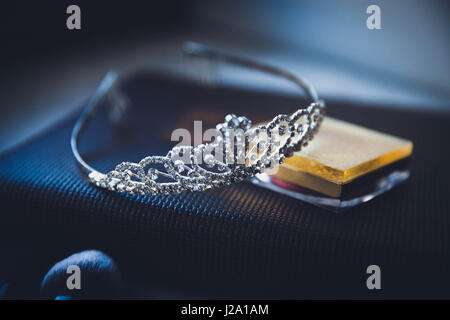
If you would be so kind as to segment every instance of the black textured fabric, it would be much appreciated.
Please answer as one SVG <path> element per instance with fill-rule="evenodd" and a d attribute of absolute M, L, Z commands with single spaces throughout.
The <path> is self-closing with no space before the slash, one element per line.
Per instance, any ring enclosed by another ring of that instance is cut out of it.
<path fill-rule="evenodd" d="M 162 196 L 127 196 L 99 189 L 89 184 L 77 168 L 70 149 L 69 139 L 75 117 L 65 121 L 55 128 L 0 158 L 1 250 L 0 278 L 9 282 L 36 281 L 58 260 L 83 249 L 99 249 L 109 254 L 117 263 L 127 281 L 137 286 L 175 290 L 189 297 L 234 298 L 311 298 L 450 297 L 450 198 L 447 194 L 450 176 L 449 157 L 450 118 L 446 115 L 372 107 L 362 107 L 327 101 L 329 115 L 412 140 L 414 145 L 410 179 L 403 185 L 367 203 L 343 213 L 332 213 L 303 202 L 245 183 L 199 193 Z M 118 131 L 112 131 L 103 116 L 99 115 L 82 140 L 81 151 L 96 168 L 108 170 L 121 161 L 137 161 L 146 155 L 165 154 L 175 121 L 195 110 L 204 110 L 217 121 L 227 113 L 245 114 L 254 119 L 267 119 L 280 112 L 292 112 L 298 103 L 292 98 L 226 89 L 210 89 L 181 81 L 146 74 L 135 77 L 126 84 L 128 94 L 138 106 L 133 114 Z M 372 264 L 380 265 L 382 273 L 382 291 L 369 291 L 366 287 L 366 267 Z"/>

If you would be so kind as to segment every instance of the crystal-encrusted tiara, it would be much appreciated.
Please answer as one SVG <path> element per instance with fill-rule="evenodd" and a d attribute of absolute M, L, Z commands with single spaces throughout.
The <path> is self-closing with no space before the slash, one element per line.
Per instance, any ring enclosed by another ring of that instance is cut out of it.
<path fill-rule="evenodd" d="M 273 168 L 284 162 L 286 157 L 291 157 L 294 151 L 298 151 L 310 141 L 318 129 L 324 116 L 325 104 L 318 97 L 312 86 L 302 79 L 282 70 L 239 57 L 220 53 L 200 44 L 188 43 L 185 47 L 185 52 L 190 55 L 212 59 L 266 72 L 292 81 L 305 91 L 313 101 L 309 106 L 300 109 L 289 115 L 279 115 L 266 124 L 255 126 L 244 116 L 227 115 L 224 122 L 217 125 L 213 141 L 195 146 L 175 146 L 164 156 L 147 156 L 138 163 L 124 162 L 117 165 L 115 169 L 105 174 L 94 169 L 85 162 L 78 151 L 78 141 L 82 131 L 104 98 L 117 93 L 114 86 L 117 75 L 113 72 L 108 73 L 97 90 L 88 102 L 72 131 L 71 144 L 73 153 L 78 162 L 86 172 L 91 182 L 100 187 L 124 193 L 146 195 L 177 193 L 185 191 L 200 191 L 241 181 Z M 122 104 L 115 104 L 116 112 L 123 108 Z"/>

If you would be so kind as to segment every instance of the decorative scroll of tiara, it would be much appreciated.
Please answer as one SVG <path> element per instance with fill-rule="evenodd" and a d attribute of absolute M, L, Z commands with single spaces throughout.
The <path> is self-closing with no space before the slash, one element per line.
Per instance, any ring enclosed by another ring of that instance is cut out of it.
<path fill-rule="evenodd" d="M 93 169 L 83 160 L 78 151 L 78 142 L 80 134 L 104 97 L 111 93 L 116 77 L 116 73 L 108 73 L 96 93 L 92 96 L 73 129 L 71 143 L 75 158 L 88 175 L 90 181 L 99 187 L 130 194 L 150 195 L 176 193 L 187 191 L 201 191 L 245 180 L 265 171 L 275 168 L 296 151 L 307 145 L 317 131 L 324 116 L 325 105 L 317 96 L 314 89 L 303 80 L 287 72 L 242 58 L 223 54 L 202 45 L 190 43 L 185 48 L 188 54 L 235 64 L 245 67 L 262 71 L 282 77 L 292 81 L 304 89 L 313 101 L 309 106 L 300 109 L 289 115 L 279 115 L 266 124 L 255 126 L 244 116 L 227 115 L 224 122 L 217 125 L 213 141 L 195 146 L 175 146 L 164 156 L 148 156 L 137 163 L 123 162 L 117 165 L 115 169 L 105 174 Z"/>

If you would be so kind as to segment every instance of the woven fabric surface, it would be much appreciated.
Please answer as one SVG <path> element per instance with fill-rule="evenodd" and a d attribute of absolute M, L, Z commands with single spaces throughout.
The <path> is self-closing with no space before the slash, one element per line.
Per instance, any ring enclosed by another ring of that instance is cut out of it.
<path fill-rule="evenodd" d="M 5 280 L 16 279 L 19 274 L 43 274 L 52 264 L 71 253 L 85 249 L 101 249 L 115 259 L 127 281 L 141 287 L 169 288 L 201 297 L 224 298 L 306 298 L 349 297 L 353 298 L 382 297 L 450 297 L 450 198 L 447 194 L 450 175 L 450 153 L 448 148 L 450 135 L 450 117 L 445 115 L 367 106 L 363 107 L 328 101 L 328 115 L 412 140 L 414 145 L 410 179 L 406 183 L 371 201 L 343 213 L 333 213 L 245 182 L 200 193 L 183 193 L 179 195 L 129 196 L 103 190 L 89 184 L 79 170 L 71 153 L 69 140 L 75 117 L 66 120 L 42 135 L 0 157 L 0 197 L 2 205 L 0 217 L 2 259 L 0 276 Z M 107 171 L 122 161 L 138 161 L 146 155 L 165 154 L 169 148 L 166 133 L 175 125 L 174 121 L 195 110 L 206 110 L 205 114 L 218 114 L 220 118 L 229 112 L 264 120 L 282 112 L 292 112 L 298 104 L 294 98 L 228 89 L 210 89 L 187 82 L 147 74 L 138 76 L 126 84 L 129 94 L 140 108 L 119 131 L 113 131 L 100 114 L 82 140 L 81 151 L 95 167 Z M 372 264 L 380 265 L 383 275 L 382 290 L 375 292 L 366 289 L 366 267 Z"/>

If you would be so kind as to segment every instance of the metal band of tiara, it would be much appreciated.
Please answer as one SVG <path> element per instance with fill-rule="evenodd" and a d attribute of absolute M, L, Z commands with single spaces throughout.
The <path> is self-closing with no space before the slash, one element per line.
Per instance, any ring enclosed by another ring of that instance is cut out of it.
<path fill-rule="evenodd" d="M 200 191 L 244 180 L 284 162 L 285 158 L 292 156 L 294 151 L 298 151 L 312 139 L 324 116 L 325 105 L 318 97 L 313 87 L 304 80 L 288 72 L 243 58 L 221 53 L 199 44 L 189 43 L 185 46 L 185 53 L 192 56 L 211 59 L 261 71 L 287 79 L 298 85 L 312 100 L 311 105 L 300 109 L 289 115 L 279 115 L 267 124 L 252 127 L 251 121 L 242 116 L 227 115 L 224 122 L 217 125 L 217 134 L 212 142 L 195 146 L 176 146 L 169 151 L 166 156 L 148 156 L 138 163 L 122 162 L 112 171 L 104 173 L 94 169 L 85 162 L 78 151 L 78 142 L 81 133 L 103 100 L 117 94 L 114 87 L 117 76 L 113 71 L 109 73 L 87 103 L 72 131 L 71 142 L 72 151 L 78 163 L 87 174 L 91 182 L 100 187 L 124 193 L 146 195 L 177 193 L 185 191 Z M 121 103 L 115 103 L 116 112 L 124 108 Z"/>

